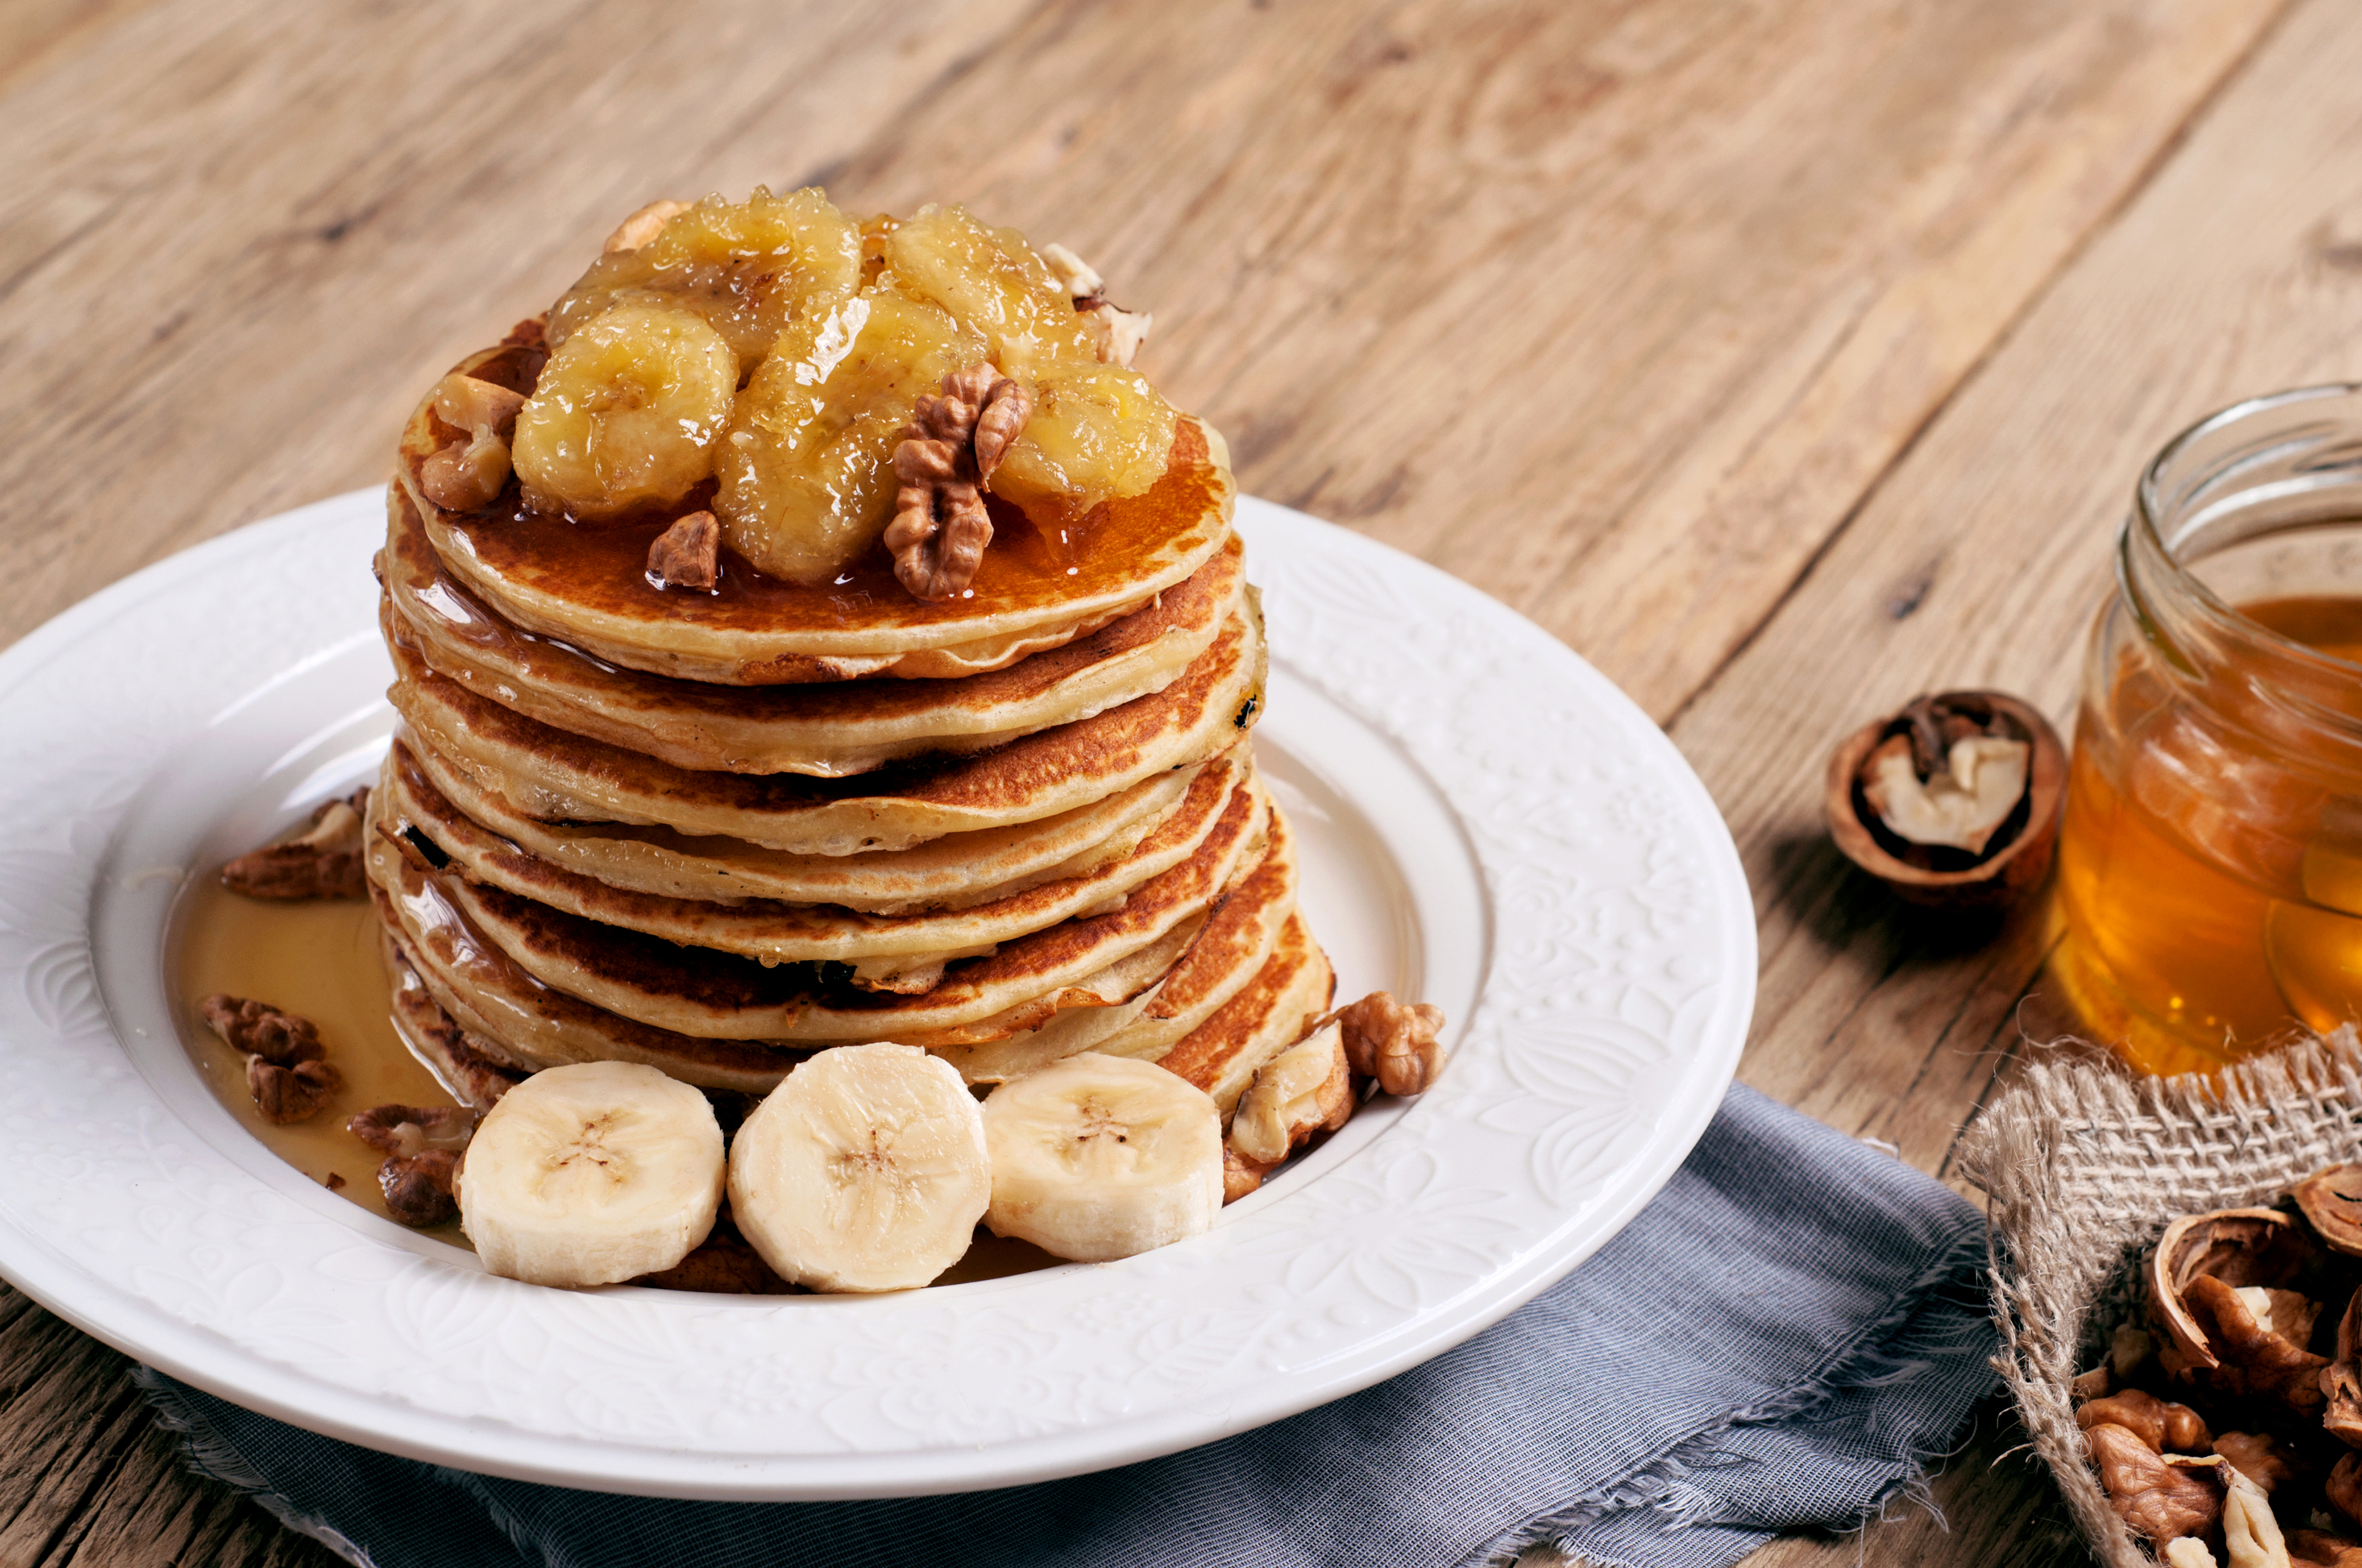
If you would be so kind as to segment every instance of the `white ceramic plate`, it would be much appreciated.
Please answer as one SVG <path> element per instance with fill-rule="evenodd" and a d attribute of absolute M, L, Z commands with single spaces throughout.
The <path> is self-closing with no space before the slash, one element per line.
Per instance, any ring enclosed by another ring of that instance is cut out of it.
<path fill-rule="evenodd" d="M 613 1490 L 701 1497 L 811 1498 L 907 1495 L 1005 1485 L 1101 1468 L 1213 1440 L 1362 1388 L 1461 1342 L 1524 1302 L 1616 1234 L 1679 1166 L 1732 1079 L 1756 977 L 1751 904 L 1731 841 L 1705 792 L 1662 734 L 1603 677 L 1530 622 L 1416 560 L 1267 502 L 1240 503 L 1251 576 L 1263 585 L 1275 665 L 1257 749 L 1303 839 L 1306 910 L 1350 997 L 1379 985 L 1441 1005 L 1455 1058 L 1436 1090 L 1411 1104 L 1381 1101 L 1198 1239 L 1130 1260 L 877 1298 L 714 1298 L 627 1288 L 569 1294 L 488 1277 L 470 1255 L 377 1219 L 281 1165 L 210 1098 L 174 1036 L 161 976 L 164 931 L 178 886 L 372 769 L 391 725 L 368 560 L 382 531 L 379 493 L 341 496 L 215 540 L 118 583 L 0 654 L 0 1273 L 69 1321 L 133 1355 L 245 1406 L 373 1447 L 492 1474 Z"/>

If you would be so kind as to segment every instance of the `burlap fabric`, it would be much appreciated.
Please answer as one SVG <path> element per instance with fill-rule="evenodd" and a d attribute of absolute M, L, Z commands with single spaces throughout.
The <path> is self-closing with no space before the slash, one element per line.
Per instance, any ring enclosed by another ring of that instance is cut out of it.
<path fill-rule="evenodd" d="M 1993 1301 L 2003 1345 L 1994 1363 L 2013 1394 L 2021 1419 L 2095 1553 L 2116 1568 L 2147 1568 L 2155 1560 L 2114 1514 L 2092 1468 L 2073 1415 L 2070 1379 L 2098 1361 L 2114 1328 L 2141 1312 L 2138 1266 L 2169 1220 L 2193 1212 L 2270 1202 L 2300 1179 L 2329 1164 L 2362 1158 L 2362 1045 L 2351 1025 L 2228 1070 L 2219 1078 L 2137 1079 L 2106 1062 L 2037 1063 L 1979 1120 L 1965 1140 L 1967 1173 L 1988 1191 Z"/>

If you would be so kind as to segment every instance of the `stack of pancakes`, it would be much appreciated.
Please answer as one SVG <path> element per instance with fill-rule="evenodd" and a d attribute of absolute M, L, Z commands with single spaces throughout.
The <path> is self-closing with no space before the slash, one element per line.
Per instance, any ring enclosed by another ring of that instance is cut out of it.
<path fill-rule="evenodd" d="M 701 1088 L 762 1092 L 815 1048 L 882 1039 L 926 1047 L 979 1084 L 1000 1081 L 1086 1049 L 1158 1061 L 1232 1108 L 1251 1077 L 1330 1003 L 1331 970 L 1296 911 L 1297 874 L 1286 826 L 1256 776 L 1248 733 L 1261 708 L 1265 661 L 1258 609 L 1230 521 L 1234 493 L 1219 436 L 1185 417 L 1164 479 L 1141 497 L 1108 503 L 1075 546 L 995 502 L 996 539 L 967 594 L 928 603 L 900 588 L 884 552 L 816 589 L 765 578 L 728 553 L 712 594 L 656 587 L 643 566 L 663 516 L 587 523 L 536 513 L 510 487 L 480 511 L 439 510 L 420 485 L 421 462 L 454 438 L 428 399 L 404 431 L 379 568 L 401 726 L 372 798 L 368 872 L 386 936 L 397 1018 L 413 1047 L 480 1106 L 537 1068 L 599 1058 L 645 1062 Z M 532 323 L 458 371 L 529 393 L 546 356 Z"/>

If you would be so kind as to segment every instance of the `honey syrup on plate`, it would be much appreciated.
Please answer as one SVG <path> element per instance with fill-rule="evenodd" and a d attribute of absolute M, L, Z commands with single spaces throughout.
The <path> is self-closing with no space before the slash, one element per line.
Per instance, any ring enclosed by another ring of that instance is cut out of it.
<path fill-rule="evenodd" d="M 2054 906 L 2062 932 L 2049 974 L 2089 1030 L 2146 1072 L 2204 1071 L 2282 1041 L 2299 1027 L 2323 1031 L 2362 1015 L 2362 784 L 2324 738 L 2314 753 L 2289 738 L 2320 731 L 2242 722 L 2235 702 L 2227 723 L 2172 698 L 2147 671 L 2129 670 L 2110 696 L 2115 712 L 2139 715 L 2113 735 L 2087 710 L 2078 729 Z M 2283 637 L 2356 664 L 2356 694 L 2362 696 L 2362 598 L 2303 597 L 2242 603 L 2240 613 Z M 2244 683 L 2236 664 L 2217 679 L 2234 690 Z"/>
<path fill-rule="evenodd" d="M 208 1087 L 247 1130 L 289 1165 L 373 1213 L 388 1215 L 377 1174 L 384 1157 L 346 1129 L 348 1117 L 380 1104 L 441 1105 L 458 1102 L 403 1044 L 392 1021 L 377 916 L 368 899 L 278 903 L 233 894 L 207 873 L 188 890 L 178 916 L 172 958 L 173 998 L 190 1055 Z M 262 1118 L 247 1087 L 244 1058 L 207 1028 L 197 1012 L 200 1000 L 217 992 L 252 999 L 311 1021 L 343 1082 L 320 1111 L 305 1121 L 281 1126 Z M 468 1245 L 455 1223 L 424 1233 L 462 1245 Z"/>
<path fill-rule="evenodd" d="M 389 1218 L 377 1175 L 384 1156 L 346 1130 L 347 1120 L 359 1112 L 388 1102 L 424 1106 L 459 1102 L 410 1051 L 392 1025 L 376 911 L 367 899 L 274 904 L 235 894 L 207 874 L 183 896 L 173 957 L 174 999 L 188 1051 L 209 1089 L 248 1132 L 286 1163 L 370 1212 Z M 304 1122 L 280 1126 L 262 1118 L 247 1089 L 243 1058 L 206 1028 L 197 1012 L 201 998 L 217 992 L 254 998 L 312 1021 L 343 1082 L 326 1107 Z M 980 1226 L 969 1253 L 933 1283 L 946 1285 L 998 1278 L 1055 1266 L 1061 1261 L 1023 1241 L 996 1237 Z M 456 1222 L 421 1233 L 462 1246 L 469 1245 Z"/>

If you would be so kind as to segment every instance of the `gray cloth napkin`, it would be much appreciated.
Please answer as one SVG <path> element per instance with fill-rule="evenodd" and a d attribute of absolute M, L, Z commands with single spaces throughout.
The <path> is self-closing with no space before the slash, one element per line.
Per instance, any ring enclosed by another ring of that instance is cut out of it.
<path fill-rule="evenodd" d="M 870 1502 L 730 1505 L 616 1497 L 491 1478 L 385 1455 L 279 1423 L 142 1368 L 140 1381 L 200 1470 L 247 1489 L 291 1523 L 374 1568 L 483 1563 L 611 1568 L 690 1563 L 714 1568 L 853 1568 L 952 1561 L 982 1568 L 1109 1568 L 1166 1562 L 1246 1565 L 1442 1565 L 1499 1562 L 1541 1541 L 1606 1563 L 1693 1568 L 1729 1563 L 1785 1528 L 1854 1526 L 1915 1481 L 1994 1381 L 1981 1284 L 1985 1227 L 1974 1207 L 1917 1170 L 1742 1087 L 1733 1089 L 1691 1158 L 1647 1210 L 1596 1255 L 1519 1311 L 1452 1352 L 1355 1396 L 1209 1446 L 1090 1475 L 996 1492 Z"/>

